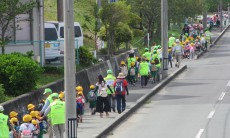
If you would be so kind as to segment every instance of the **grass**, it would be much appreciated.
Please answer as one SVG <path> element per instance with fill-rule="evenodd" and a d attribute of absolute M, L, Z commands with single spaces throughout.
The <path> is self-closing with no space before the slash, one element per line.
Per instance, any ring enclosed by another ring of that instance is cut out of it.
<path fill-rule="evenodd" d="M 65 76 L 61 74 L 42 74 L 37 82 L 37 84 L 36 88 L 38 89 L 45 85 L 58 80 L 63 78 Z"/>

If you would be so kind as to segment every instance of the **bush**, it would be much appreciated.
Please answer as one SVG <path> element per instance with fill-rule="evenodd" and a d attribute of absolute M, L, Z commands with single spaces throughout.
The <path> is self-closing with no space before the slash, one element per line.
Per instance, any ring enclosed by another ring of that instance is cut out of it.
<path fill-rule="evenodd" d="M 30 91 L 34 89 L 36 85 L 36 81 L 38 80 L 39 76 L 42 72 L 43 71 L 39 64 L 30 58 L 26 55 L 18 53 L 14 53 L 10 54 L 6 54 L 0 55 L 0 79 L 0 83 L 4 85 L 3 86 L 6 91 L 6 93 L 7 95 L 16 96 L 23 94 Z"/>
<path fill-rule="evenodd" d="M 0 84 L 0 103 L 4 102 L 5 101 L 6 101 L 5 93 L 5 89 L 4 89 L 2 84 Z"/>
<path fill-rule="evenodd" d="M 80 66 L 85 67 L 87 67 L 93 64 L 94 62 L 94 58 L 90 51 L 88 50 L 86 46 L 81 46 L 78 51 L 79 52 L 79 56 Z M 77 53 L 76 51 L 76 55 L 77 57 Z"/>

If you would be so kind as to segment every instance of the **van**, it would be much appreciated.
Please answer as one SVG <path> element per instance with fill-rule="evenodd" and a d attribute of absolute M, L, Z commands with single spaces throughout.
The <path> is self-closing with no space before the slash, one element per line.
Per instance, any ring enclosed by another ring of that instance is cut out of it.
<path fill-rule="evenodd" d="M 58 39 L 60 42 L 60 48 L 61 52 L 64 52 L 64 22 L 50 21 L 46 21 L 47 23 L 51 23 L 55 25 L 57 29 L 58 35 Z M 82 46 L 83 46 L 83 34 L 81 26 L 78 22 L 74 22 L 74 31 L 75 47 L 76 49 Z"/>
<path fill-rule="evenodd" d="M 45 42 L 44 44 L 45 50 L 45 60 L 50 61 L 58 60 L 58 58 L 63 57 L 65 56 L 62 54 L 61 53 L 60 46 L 60 42 L 58 40 L 58 33 L 56 28 L 54 24 L 48 23 L 44 23 Z"/>

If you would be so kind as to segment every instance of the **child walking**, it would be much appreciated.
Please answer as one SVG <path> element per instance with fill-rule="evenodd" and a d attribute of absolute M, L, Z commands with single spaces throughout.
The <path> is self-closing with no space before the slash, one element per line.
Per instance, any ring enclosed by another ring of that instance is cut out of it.
<path fill-rule="evenodd" d="M 137 70 L 135 66 L 135 62 L 133 62 L 131 63 L 131 67 L 128 72 L 128 73 L 130 77 L 130 81 L 133 86 L 135 86 L 136 80 L 136 78 Z"/>
<path fill-rule="evenodd" d="M 95 115 L 96 111 L 96 107 L 97 101 L 96 103 L 97 97 L 95 90 L 95 86 L 94 85 L 90 85 L 90 90 L 87 95 L 87 96 L 89 103 L 89 107 L 91 110 L 91 115 Z"/>

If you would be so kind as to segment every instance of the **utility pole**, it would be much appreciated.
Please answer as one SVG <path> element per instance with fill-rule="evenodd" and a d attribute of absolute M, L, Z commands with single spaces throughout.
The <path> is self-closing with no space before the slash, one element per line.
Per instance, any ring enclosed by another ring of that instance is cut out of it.
<path fill-rule="evenodd" d="M 63 14 L 63 0 L 57 0 L 57 21 L 59 22 L 63 22 L 64 21 Z"/>
<path fill-rule="evenodd" d="M 101 7 L 101 0 L 96 0 L 96 2 L 98 6 L 99 10 Z"/>
<path fill-rule="evenodd" d="M 40 26 L 39 24 L 40 28 L 40 65 L 43 66 L 44 66 L 45 59 L 45 55 L 44 42 L 44 38 L 45 40 L 44 35 L 44 0 L 41 0 L 39 4 L 40 4 L 39 6 L 39 10 L 40 14 L 39 12 L 40 16 L 39 14 L 40 20 Z"/>
<path fill-rule="evenodd" d="M 223 0 L 220 0 L 220 22 L 221 32 L 223 29 L 223 16 L 222 18 L 223 14 Z"/>
<path fill-rule="evenodd" d="M 148 43 L 147 41 L 148 45 L 147 43 L 148 46 L 149 51 L 150 49 L 150 35 L 151 34 L 147 33 L 147 39 Z"/>
<path fill-rule="evenodd" d="M 230 22 L 230 8 L 228 3 L 228 25 Z"/>
<path fill-rule="evenodd" d="M 168 0 L 161 0 L 161 44 L 163 48 L 162 50 L 163 58 L 163 66 L 162 75 L 162 79 L 165 79 L 168 75 L 168 70 L 167 72 L 168 68 Z"/>
<path fill-rule="evenodd" d="M 64 43 L 65 47 L 64 48 L 65 53 L 64 56 L 64 71 L 65 99 L 65 114 L 66 118 L 65 125 L 65 138 L 77 138 L 77 128 L 76 109 L 76 95 L 75 88 L 76 80 L 75 76 L 76 72 L 75 58 L 74 33 L 74 0 L 63 0 L 64 4 L 64 37 L 65 35 Z"/>
<path fill-rule="evenodd" d="M 206 8 L 203 12 L 203 28 L 207 28 L 207 11 Z"/>

